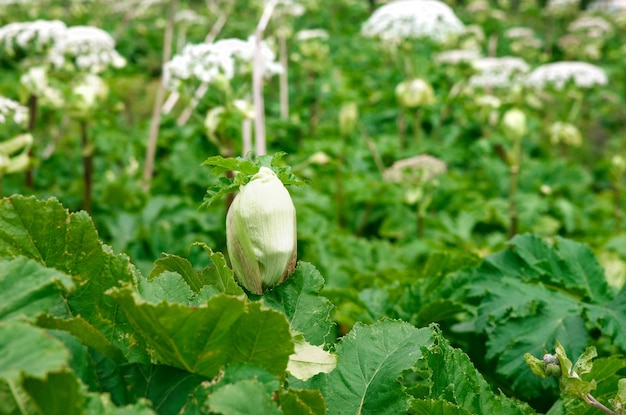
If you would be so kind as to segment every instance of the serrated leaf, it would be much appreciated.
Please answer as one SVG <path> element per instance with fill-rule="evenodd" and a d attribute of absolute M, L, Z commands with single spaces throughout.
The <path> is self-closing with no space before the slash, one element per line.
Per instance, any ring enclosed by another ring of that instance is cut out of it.
<path fill-rule="evenodd" d="M 75 317 L 67 319 L 57 318 L 46 314 L 38 317 L 35 323 L 39 327 L 56 330 L 62 330 L 71 334 L 79 340 L 85 345 L 93 348 L 117 363 L 121 363 L 126 360 L 121 350 L 113 345 L 104 337 L 102 333 L 80 317 Z"/>
<path fill-rule="evenodd" d="M 620 291 L 612 301 L 602 304 L 585 304 L 583 305 L 590 320 L 600 328 L 603 334 L 611 338 L 614 344 L 621 348 L 621 350 L 626 350 L 626 285 L 624 285 Z"/>
<path fill-rule="evenodd" d="M 294 337 L 294 342 L 295 352 L 289 357 L 289 361 L 287 367 L 287 371 L 293 376 L 301 380 L 306 380 L 320 373 L 328 373 L 336 367 L 337 361 L 337 356 L 329 352 L 325 351 L 322 347 L 312 345 L 305 341 L 302 335 Z"/>
<path fill-rule="evenodd" d="M 369 326 L 357 323 L 347 335 L 342 338 L 336 349 L 338 360 L 337 368 L 324 377 L 322 391 L 329 414 L 364 414 L 368 413 L 385 414 L 397 414 L 406 412 L 408 408 L 408 396 L 403 390 L 398 380 L 404 370 L 410 369 L 421 356 L 421 348 L 432 343 L 433 330 L 429 328 L 418 329 L 406 322 L 389 320 L 384 320 Z"/>
<path fill-rule="evenodd" d="M 67 371 L 62 371 L 55 373 L 49 373 L 46 378 L 41 379 L 26 377 L 23 383 L 24 390 L 28 393 L 34 403 L 38 408 L 40 413 L 48 415 L 83 415 L 85 402 L 81 386 L 73 372 Z"/>
<path fill-rule="evenodd" d="M 447 401 L 474 415 L 490 415 L 494 414 L 521 415 L 535 414 L 527 404 L 513 400 L 501 394 L 496 394 L 492 391 L 491 387 L 473 365 L 468 356 L 459 349 L 452 348 L 441 332 L 435 331 L 434 345 L 423 347 L 423 359 L 428 368 L 430 392 L 429 397 L 433 399 Z"/>
<path fill-rule="evenodd" d="M 286 281 L 263 296 L 268 305 L 284 312 L 287 317 L 292 328 L 296 331 L 303 333 L 306 340 L 313 344 L 322 345 L 331 341 L 330 337 L 335 325 L 332 318 L 333 306 L 328 299 L 320 295 L 324 285 L 324 279 L 312 264 L 304 262 L 299 262 L 294 273 Z"/>
<path fill-rule="evenodd" d="M 40 201 L 33 197 L 26 197 L 15 195 L 0 201 L 0 258 L 13 258 L 24 255 L 48 267 L 55 269 L 71 276 L 76 288 L 53 313 L 57 317 L 80 317 L 100 331 L 106 339 L 121 350 L 126 358 L 139 361 L 148 359 L 140 339 L 136 337 L 126 318 L 120 314 L 115 301 L 103 294 L 107 289 L 117 286 L 121 282 L 137 284 L 138 274 L 126 255 L 114 255 L 109 248 L 100 242 L 92 221 L 85 212 L 70 213 L 55 199 Z"/>
<path fill-rule="evenodd" d="M 70 356 L 68 351 L 59 340 L 49 335 L 43 330 L 23 323 L 13 322 L 0 323 L 0 377 L 10 382 L 17 382 L 24 376 L 42 379 L 50 372 L 57 372 L 67 368 Z"/>
<path fill-rule="evenodd" d="M 280 408 L 284 415 L 324 415 L 326 412 L 326 407 L 320 391 L 314 390 L 281 390 L 279 393 L 279 398 Z"/>
<path fill-rule="evenodd" d="M 39 314 L 47 312 L 58 302 L 60 297 L 73 289 L 74 285 L 71 278 L 67 275 L 54 269 L 46 268 L 36 261 L 24 258 L 17 258 L 10 260 L 0 260 L 0 320 L 8 321 L 12 319 L 33 318 Z"/>
<path fill-rule="evenodd" d="M 201 275 L 202 281 L 214 287 L 221 292 L 232 295 L 243 295 L 243 290 L 237 283 L 234 277 L 234 273 L 228 266 L 224 255 L 220 252 L 215 252 L 205 244 L 200 242 L 193 244 L 202 247 L 209 256 L 214 266 L 209 266 L 202 270 Z"/>
<path fill-rule="evenodd" d="M 284 376 L 289 356 L 294 352 L 288 323 L 283 314 L 262 307 L 260 303 L 252 303 L 244 299 L 221 294 L 211 297 L 206 303 L 196 307 L 164 302 L 153 304 L 145 302 L 139 295 L 128 288 L 111 290 L 110 295 L 117 300 L 136 330 L 141 333 L 154 350 L 159 361 L 191 372 L 209 377 L 214 377 L 225 364 L 245 363 L 259 366 L 278 376 Z"/>
<path fill-rule="evenodd" d="M 411 401 L 411 407 L 409 413 L 417 415 L 476 415 L 450 402 L 444 400 L 424 399 L 416 399 Z"/>
<path fill-rule="evenodd" d="M 203 286 L 209 282 L 203 281 L 200 275 L 195 270 L 189 260 L 175 255 L 167 254 L 162 254 L 161 258 L 156 260 L 154 269 L 150 272 L 150 279 L 153 279 L 167 271 L 178 273 L 188 285 L 197 294 Z"/>
<path fill-rule="evenodd" d="M 230 171 L 238 171 L 248 175 L 252 175 L 259 171 L 259 166 L 250 160 L 239 157 L 235 158 L 225 158 L 220 155 L 209 157 L 201 164 L 211 166 L 214 174 L 218 175 Z"/>
<path fill-rule="evenodd" d="M 255 380 L 243 380 L 236 383 L 229 384 L 222 387 L 210 395 L 207 401 L 208 408 L 211 412 L 226 415 L 247 415 L 251 414 L 266 415 L 277 415 L 282 414 L 274 400 L 272 394 L 268 394 L 263 383 Z"/>

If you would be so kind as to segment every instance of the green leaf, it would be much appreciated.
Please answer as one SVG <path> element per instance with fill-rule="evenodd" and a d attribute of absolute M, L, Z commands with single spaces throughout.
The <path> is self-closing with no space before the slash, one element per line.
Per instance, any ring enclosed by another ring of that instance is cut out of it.
<path fill-rule="evenodd" d="M 118 301 L 121 307 L 137 331 L 141 333 L 154 350 L 159 361 L 191 372 L 209 377 L 214 377 L 225 364 L 245 363 L 259 366 L 278 376 L 284 376 L 289 356 L 293 353 L 294 348 L 288 324 L 284 315 L 273 310 L 263 308 L 260 303 L 252 303 L 244 299 L 221 294 L 213 296 L 203 306 L 191 307 L 181 304 L 162 302 L 158 304 L 152 304 L 147 302 L 129 288 L 112 290 L 110 295 Z"/>
<path fill-rule="evenodd" d="M 153 279 L 167 271 L 178 273 L 195 293 L 198 293 L 203 286 L 208 283 L 208 281 L 204 281 L 199 274 L 195 270 L 189 260 L 175 255 L 167 254 L 162 254 L 162 257 L 156 260 L 154 269 L 150 272 L 150 279 Z"/>
<path fill-rule="evenodd" d="M 278 415 L 282 413 L 273 399 L 273 395 L 267 392 L 264 384 L 256 380 L 243 380 L 238 382 L 229 384 L 220 388 L 209 396 L 207 402 L 209 410 L 215 413 L 227 415 L 247 415 L 251 414 L 266 415 Z"/>
<path fill-rule="evenodd" d="M 408 408 L 408 396 L 403 390 L 398 380 L 404 371 L 412 367 L 421 356 L 421 348 L 432 343 L 433 330 L 429 328 L 418 329 L 406 322 L 389 320 L 383 320 L 368 327 L 358 322 L 347 335 L 343 337 L 336 349 L 338 360 L 337 368 L 327 375 L 321 375 L 323 393 L 329 414 L 359 414 L 363 413 L 390 414 L 404 413 Z"/>
<path fill-rule="evenodd" d="M 24 376 L 42 379 L 50 372 L 57 372 L 67 368 L 70 356 L 68 351 L 59 340 L 49 335 L 43 330 L 23 323 L 13 322 L 0 323 L 0 378 L 12 382 L 17 382 Z"/>
<path fill-rule="evenodd" d="M 234 273 L 228 266 L 224 255 L 220 252 L 215 252 L 205 244 L 199 242 L 194 244 L 196 246 L 200 246 L 206 251 L 210 258 L 214 266 L 209 266 L 202 270 L 201 275 L 201 280 L 206 283 L 214 287 L 220 292 L 233 295 L 243 295 L 243 289 L 235 282 Z"/>
<path fill-rule="evenodd" d="M 586 311 L 589 318 L 601 331 L 605 335 L 611 339 L 614 344 L 621 348 L 621 350 L 626 350 L 626 285 L 624 285 L 620 291 L 612 301 L 602 304 L 584 304 L 583 306 Z"/>
<path fill-rule="evenodd" d="M 0 260 L 0 320 L 20 319 L 24 317 L 31 318 L 48 311 L 59 301 L 59 297 L 73 289 L 74 285 L 70 277 L 63 273 L 53 269 L 46 268 L 36 261 L 24 258 L 17 258 L 10 260 Z"/>
<path fill-rule="evenodd" d="M 282 412 L 286 415 L 324 415 L 326 412 L 326 407 L 320 391 L 314 390 L 281 390 L 279 393 L 279 401 Z"/>
<path fill-rule="evenodd" d="M 47 377 L 43 379 L 32 378 L 28 377 L 24 380 L 23 389 L 28 393 L 39 410 L 39 413 L 49 415 L 80 415 L 84 413 L 85 400 L 83 394 L 81 386 L 73 372 L 66 371 L 54 373 L 49 373 Z"/>
<path fill-rule="evenodd" d="M 324 285 L 324 279 L 312 264 L 300 261 L 295 271 L 286 281 L 263 296 L 268 305 L 285 313 L 292 328 L 296 331 L 303 333 L 306 340 L 312 344 L 321 345 L 332 342 L 331 338 L 335 325 L 332 318 L 333 305 L 328 299 L 320 295 Z"/>
<path fill-rule="evenodd" d="M 217 156 L 208 157 L 201 165 L 207 165 L 212 167 L 212 174 L 218 175 L 230 171 L 236 171 L 241 172 L 247 175 L 253 175 L 258 172 L 260 167 L 250 160 L 239 157 L 235 158 L 225 158 L 219 155 Z"/>
<path fill-rule="evenodd" d="M 192 290 L 179 273 L 168 271 L 164 271 L 150 281 L 144 279 L 140 279 L 137 289 L 142 298 L 146 301 L 155 304 L 164 301 L 188 305 L 194 294 Z"/>
<path fill-rule="evenodd" d="M 336 367 L 337 361 L 337 356 L 324 350 L 321 346 L 314 346 L 305 341 L 302 335 L 294 336 L 294 342 L 295 352 L 290 356 L 287 368 L 287 371 L 293 376 L 302 380 L 306 380 L 319 373 L 328 373 Z"/>
<path fill-rule="evenodd" d="M 126 360 L 121 350 L 110 343 L 103 335 L 103 334 L 92 326 L 81 317 L 75 317 L 67 319 L 57 318 L 47 314 L 45 315 L 40 315 L 35 322 L 37 326 L 48 329 L 58 330 L 62 330 L 71 334 L 79 340 L 85 345 L 93 348 L 117 363 L 121 363 Z"/>
<path fill-rule="evenodd" d="M 501 394 L 496 394 L 492 391 L 491 387 L 473 365 L 468 356 L 459 349 L 452 348 L 441 332 L 437 330 L 434 337 L 434 344 L 422 347 L 423 355 L 423 361 L 427 367 L 427 371 L 430 375 L 427 380 L 430 388 L 429 398 L 446 401 L 473 415 L 483 415 L 502 414 L 513 415 L 534 414 L 534 412 L 527 404 L 513 400 Z M 440 411 L 451 410 L 446 405 L 442 405 Z M 412 408 L 416 405 L 420 408 L 424 403 L 412 403 Z"/>
<path fill-rule="evenodd" d="M 419 415 L 477 415 L 452 403 L 444 400 L 424 399 L 416 399 L 411 402 L 410 414 Z"/>
<path fill-rule="evenodd" d="M 25 197 L 17 195 L 0 200 L 0 258 L 14 258 L 23 255 L 49 267 L 71 276 L 76 287 L 53 313 L 57 317 L 71 318 L 79 316 L 100 331 L 106 339 L 121 350 L 126 358 L 133 360 L 144 361 L 148 359 L 141 341 L 130 327 L 127 319 L 121 314 L 114 300 L 102 294 L 108 289 L 117 286 L 121 282 L 137 284 L 138 274 L 125 255 L 116 255 L 111 252 L 110 248 L 100 242 L 92 221 L 84 211 L 71 214 L 55 199 L 39 201 L 33 197 Z"/>

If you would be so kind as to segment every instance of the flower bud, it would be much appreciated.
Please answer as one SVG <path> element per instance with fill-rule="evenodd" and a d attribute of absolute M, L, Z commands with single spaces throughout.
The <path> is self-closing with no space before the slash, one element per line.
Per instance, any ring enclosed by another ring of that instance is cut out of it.
<path fill-rule="evenodd" d="M 501 126 L 506 137 L 513 141 L 519 140 L 528 133 L 525 113 L 517 108 L 513 108 L 505 112 L 502 118 Z"/>
<path fill-rule="evenodd" d="M 296 212 L 289 193 L 275 173 L 269 168 L 261 167 L 248 184 L 241 186 L 240 192 L 235 198 L 227 214 L 226 233 L 228 253 L 235 275 L 241 285 L 254 294 L 262 294 L 264 290 L 281 284 L 295 269 L 297 249 L 296 220 Z"/>
<path fill-rule="evenodd" d="M 576 126 L 569 123 L 561 122 L 555 122 L 550 128 L 550 136 L 552 144 L 558 144 L 562 143 L 566 145 L 574 147 L 578 147 L 582 145 L 582 136 L 580 132 Z"/>
<path fill-rule="evenodd" d="M 349 102 L 341 106 L 339 114 L 339 123 L 340 131 L 342 136 L 346 136 L 350 134 L 355 128 L 357 124 L 358 120 L 358 108 L 356 102 Z"/>
<path fill-rule="evenodd" d="M 420 78 L 409 81 L 405 81 L 397 85 L 395 92 L 397 98 L 401 106 L 408 108 L 415 108 L 426 105 L 432 104 L 435 100 L 434 91 L 431 85 L 426 81 Z"/>

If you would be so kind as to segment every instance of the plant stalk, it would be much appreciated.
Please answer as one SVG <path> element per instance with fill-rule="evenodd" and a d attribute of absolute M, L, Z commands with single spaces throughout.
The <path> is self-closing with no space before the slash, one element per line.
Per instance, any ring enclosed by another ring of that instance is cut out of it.
<path fill-rule="evenodd" d="M 87 125 L 87 121 L 80 121 L 82 155 L 83 163 L 83 208 L 87 213 L 91 214 L 92 210 L 92 188 L 93 166 L 93 157 L 94 149 L 90 144 L 88 138 Z"/>
<path fill-rule="evenodd" d="M 146 158 L 143 175 L 143 186 L 144 190 L 149 191 L 154 171 L 154 167 L 158 137 L 161 119 L 161 110 L 165 97 L 165 84 L 160 80 L 156 95 L 152 113 L 146 153 Z M 170 60 L 172 52 L 172 47 L 174 27 L 174 16 L 178 6 L 178 0 L 170 0 L 168 11 L 168 16 L 164 36 L 163 52 L 162 63 L 163 65 Z"/>
<path fill-rule="evenodd" d="M 595 399 L 591 394 L 587 394 L 585 397 L 585 401 L 592 406 L 597 408 L 609 415 L 619 415 L 618 413 L 613 411 Z"/>
<path fill-rule="evenodd" d="M 28 127 L 28 131 L 34 136 L 33 132 L 35 128 L 38 110 L 38 98 L 35 94 L 30 94 L 28 101 L 29 116 Z M 34 189 L 34 174 L 33 167 L 29 166 L 25 173 L 25 185 L 27 189 Z M 32 146 L 28 152 L 29 160 L 33 157 L 33 150 L 34 146 Z"/>

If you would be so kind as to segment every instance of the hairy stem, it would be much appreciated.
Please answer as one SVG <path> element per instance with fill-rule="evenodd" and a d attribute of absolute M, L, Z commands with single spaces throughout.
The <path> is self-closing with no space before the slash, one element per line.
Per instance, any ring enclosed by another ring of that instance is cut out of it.
<path fill-rule="evenodd" d="M 587 394 L 585 397 L 585 401 L 592 406 L 597 408 L 609 415 L 619 415 L 618 413 L 613 411 L 595 399 L 591 394 Z"/>

